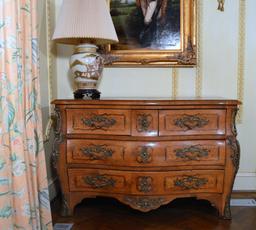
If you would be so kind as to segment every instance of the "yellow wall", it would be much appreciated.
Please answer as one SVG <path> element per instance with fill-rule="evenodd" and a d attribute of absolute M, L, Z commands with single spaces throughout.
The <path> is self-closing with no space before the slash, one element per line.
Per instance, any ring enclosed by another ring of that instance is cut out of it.
<path fill-rule="evenodd" d="M 256 142 L 254 132 L 256 129 L 256 124 L 255 120 L 256 116 L 256 90 L 253 89 L 256 84 L 256 65 L 255 61 L 256 45 L 256 32 L 255 28 L 256 16 L 255 12 L 256 6 L 256 0 L 239 0 L 225 1 L 225 12 L 216 11 L 217 5 L 217 0 L 199 0 L 202 5 L 201 34 L 201 60 L 202 88 L 198 83 L 196 76 L 196 68 L 178 68 L 178 79 L 177 90 L 178 96 L 185 97 L 192 97 L 196 95 L 196 88 L 202 91 L 202 96 L 207 97 L 220 97 L 236 99 L 238 94 L 244 92 L 243 97 L 242 121 L 238 126 L 238 136 L 241 146 L 241 156 L 240 169 L 235 182 L 235 189 L 240 190 L 256 190 Z M 102 93 L 102 97 L 168 97 L 172 96 L 173 90 L 172 68 L 109 68 L 104 70 L 104 74 L 100 87 Z M 73 98 L 72 79 L 69 73 L 68 60 L 72 53 L 73 47 L 62 45 L 57 45 L 56 65 L 54 77 L 55 82 L 52 87 L 56 98 Z M 245 50 L 244 76 L 238 76 L 238 68 L 243 66 L 238 64 L 239 57 L 238 53 L 239 41 L 239 21 L 242 22 L 242 14 L 239 14 L 239 4 L 246 3 L 245 26 L 246 31 L 245 38 Z M 43 101 L 44 109 L 47 110 L 48 98 L 46 89 L 48 84 L 45 80 L 45 75 L 42 75 Z M 51 4 L 52 9 L 51 20 L 54 21 L 54 12 L 56 15 L 63 0 L 48 0 Z M 45 39 L 45 34 L 41 34 L 41 39 Z M 55 5 L 56 11 L 52 6 Z"/>

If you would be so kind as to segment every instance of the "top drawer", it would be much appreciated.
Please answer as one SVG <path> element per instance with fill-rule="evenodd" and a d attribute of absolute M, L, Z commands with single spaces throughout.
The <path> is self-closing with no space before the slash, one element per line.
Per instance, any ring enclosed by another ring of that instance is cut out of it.
<path fill-rule="evenodd" d="M 200 110 L 189 110 L 183 109 L 185 110 L 165 110 L 159 111 L 159 136 L 172 135 L 217 135 L 215 134 L 221 135 L 225 134 L 225 130 L 226 110 L 206 110 L 208 109 Z"/>
<path fill-rule="evenodd" d="M 131 113 L 129 110 L 125 110 L 91 109 L 67 109 L 67 134 L 96 134 L 129 135 L 131 134 L 130 121 Z"/>

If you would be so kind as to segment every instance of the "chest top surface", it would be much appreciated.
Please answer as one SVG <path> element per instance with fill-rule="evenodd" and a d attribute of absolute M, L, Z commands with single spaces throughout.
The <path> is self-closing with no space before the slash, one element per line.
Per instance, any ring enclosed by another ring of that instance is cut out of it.
<path fill-rule="evenodd" d="M 237 100 L 232 99 L 216 98 L 194 98 L 190 97 L 192 98 L 103 98 L 100 100 L 85 100 L 63 99 L 58 99 L 53 101 L 52 104 L 59 105 L 131 105 L 129 106 L 136 105 L 146 105 L 148 106 L 153 105 L 151 106 L 158 105 L 174 105 L 172 106 L 179 105 L 192 105 L 190 106 L 196 105 L 200 106 L 201 105 L 218 105 L 222 106 L 224 105 L 231 106 L 235 106 L 241 104 L 241 102 Z"/>

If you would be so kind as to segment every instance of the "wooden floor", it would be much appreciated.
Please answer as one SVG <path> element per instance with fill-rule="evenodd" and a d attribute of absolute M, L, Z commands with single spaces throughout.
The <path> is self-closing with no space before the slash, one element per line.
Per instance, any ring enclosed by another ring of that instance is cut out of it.
<path fill-rule="evenodd" d="M 58 215 L 59 208 L 60 206 L 58 201 L 55 201 L 53 205 L 53 223 L 74 223 L 73 230 L 226 230 L 230 229 L 235 230 L 256 230 L 256 207 L 232 207 L 232 221 L 223 220 L 218 218 L 216 211 L 207 201 L 200 201 L 193 199 L 182 199 L 176 200 L 167 205 L 163 206 L 156 210 L 147 213 L 143 213 L 132 209 L 120 203 L 113 199 L 103 198 L 99 198 L 95 199 L 86 199 L 80 204 L 76 206 L 75 213 L 73 217 L 64 218 Z"/>

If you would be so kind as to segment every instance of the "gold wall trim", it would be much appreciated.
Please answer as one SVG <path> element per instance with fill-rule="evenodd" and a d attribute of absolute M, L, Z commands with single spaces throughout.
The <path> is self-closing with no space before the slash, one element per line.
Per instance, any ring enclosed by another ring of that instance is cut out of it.
<path fill-rule="evenodd" d="M 203 71 L 202 67 L 203 65 L 202 61 L 203 59 L 202 55 L 203 51 L 202 38 L 202 29 L 203 11 L 203 0 L 198 0 L 197 3 L 197 44 L 197 61 L 196 74 L 195 89 L 195 93 L 196 97 L 201 97 L 202 95 L 202 91 Z"/>
<path fill-rule="evenodd" d="M 172 68 L 172 97 L 175 98 L 178 96 L 178 77 L 179 73 L 177 68 Z"/>
<path fill-rule="evenodd" d="M 47 58 L 48 76 L 48 84 L 49 100 L 50 102 L 53 98 L 53 94 L 52 79 L 52 57 L 53 59 L 51 52 L 52 47 L 51 34 L 52 29 L 51 16 L 51 0 L 46 0 L 46 23 L 47 41 Z M 50 107 L 51 107 L 50 103 L 49 106 Z"/>
<path fill-rule="evenodd" d="M 242 102 L 243 102 L 244 96 L 244 80 L 245 62 L 245 49 L 246 31 L 246 27 L 245 29 L 246 23 L 245 24 L 246 18 L 246 0 L 239 0 L 239 25 L 238 44 L 238 56 L 237 83 L 237 98 Z M 243 105 L 241 105 L 239 109 L 238 115 L 237 118 L 238 123 L 242 123 Z"/>
<path fill-rule="evenodd" d="M 46 0 L 45 6 L 46 12 L 46 36 L 47 48 L 46 52 L 47 56 L 47 66 L 48 88 L 49 108 L 49 113 L 48 120 L 45 131 L 44 136 L 44 142 L 45 142 L 49 141 L 50 137 L 50 133 L 53 123 L 52 115 L 53 113 L 53 105 L 52 107 L 51 102 L 54 98 L 53 93 L 54 92 L 53 87 L 54 83 L 52 82 L 57 78 L 53 75 L 56 75 L 56 71 L 54 63 L 56 62 L 56 58 L 55 53 L 56 53 L 54 44 L 51 38 L 52 38 L 53 26 L 54 18 L 55 4 L 55 0 Z"/>

